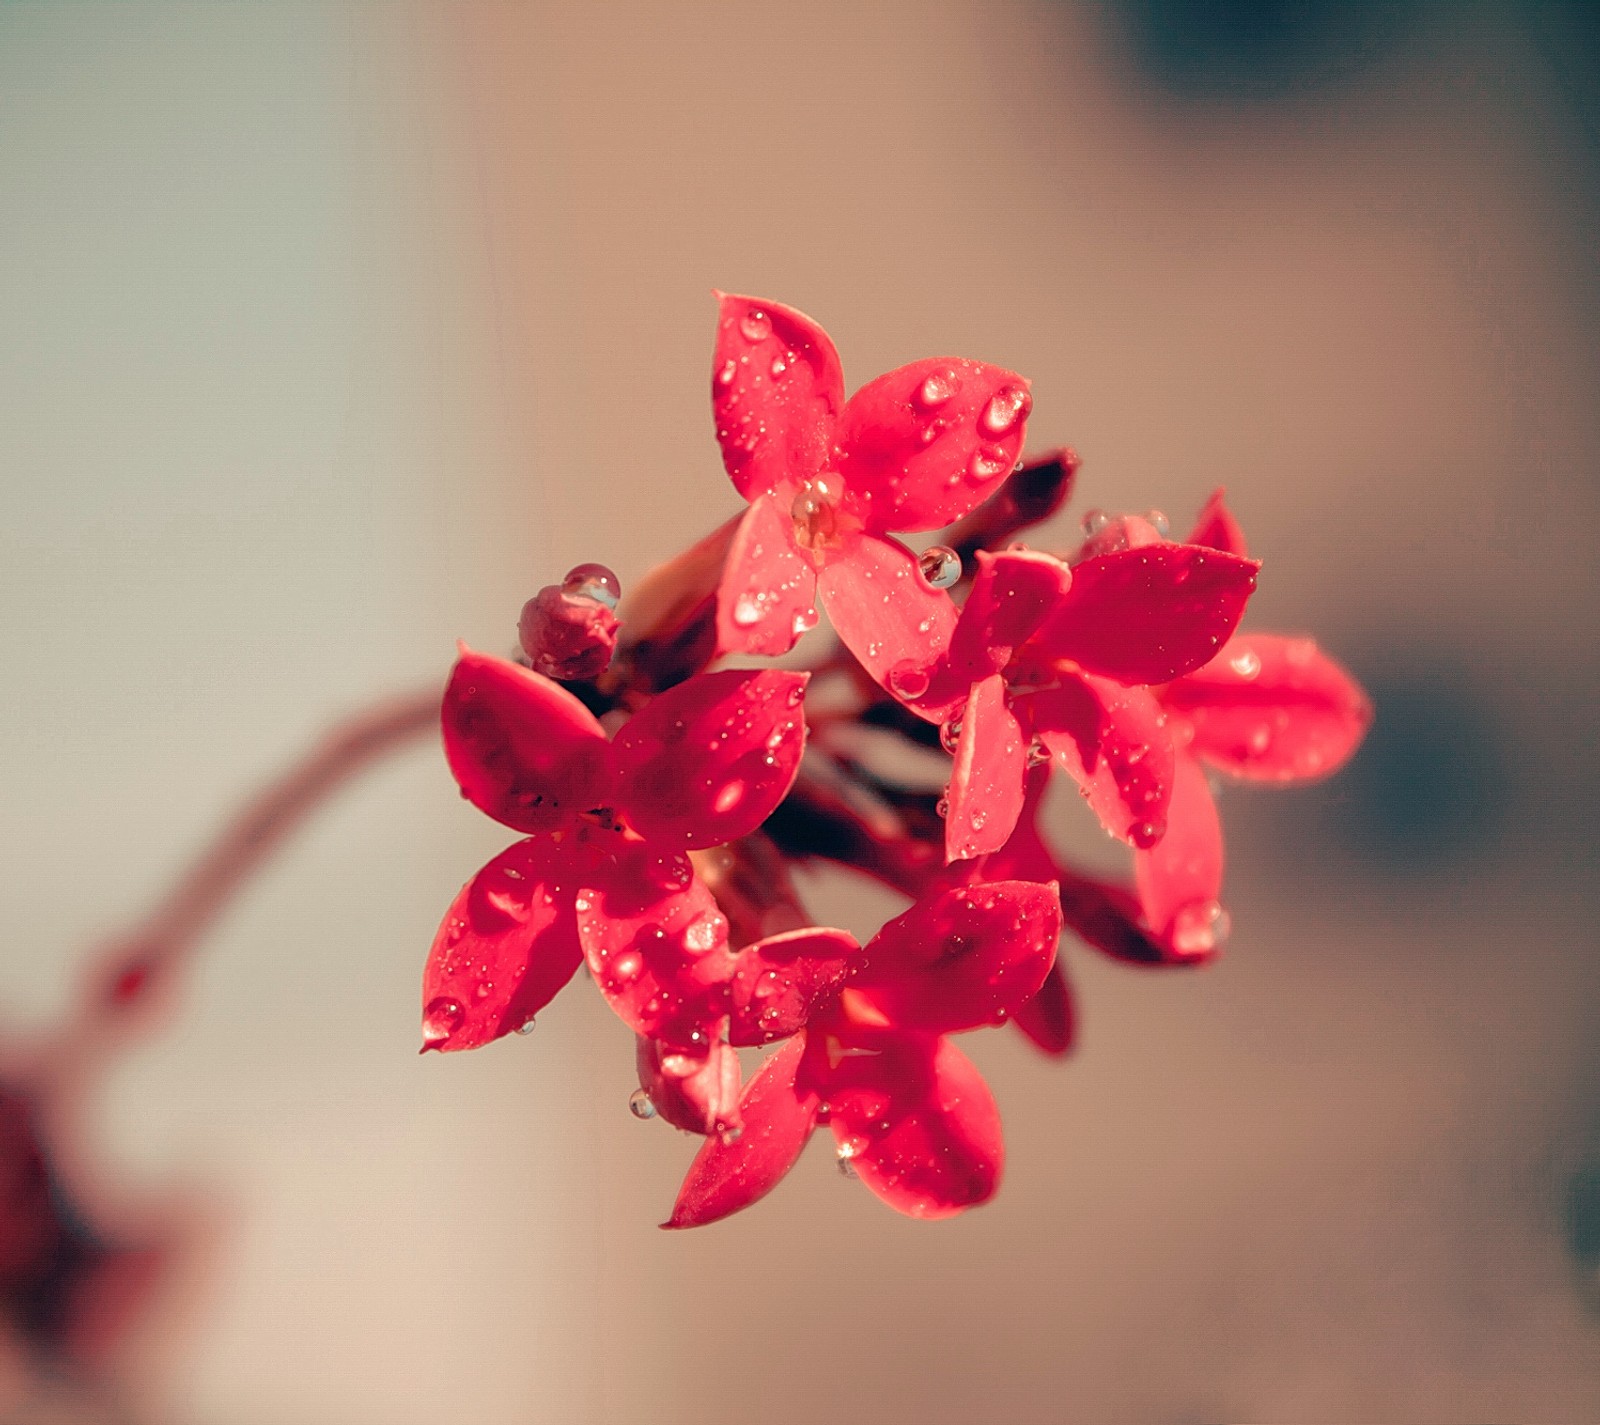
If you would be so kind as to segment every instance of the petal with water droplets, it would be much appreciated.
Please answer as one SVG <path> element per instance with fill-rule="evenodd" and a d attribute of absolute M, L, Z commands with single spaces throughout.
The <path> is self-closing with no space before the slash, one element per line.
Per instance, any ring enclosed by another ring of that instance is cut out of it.
<path fill-rule="evenodd" d="M 717 436 L 726 469 L 738 491 L 748 499 L 776 490 L 788 489 L 826 469 L 836 417 L 843 406 L 843 379 L 839 358 L 831 340 L 817 323 L 794 309 L 757 298 L 718 293 L 719 314 L 712 380 L 712 402 Z"/>
<path fill-rule="evenodd" d="M 489 862 L 456 896 L 436 936 L 423 976 L 424 1049 L 444 1050 L 472 1049 L 523 1027 L 569 981 L 583 957 L 573 912 L 574 882 L 579 872 L 569 853 L 545 840 L 531 839 L 516 844 Z"/>
<path fill-rule="evenodd" d="M 1360 685 L 1310 639 L 1257 634 L 1235 636 L 1208 665 L 1169 686 L 1162 700 L 1191 729 L 1193 754 L 1229 773 L 1254 780 L 1284 782 L 1313 780 L 1333 774 L 1356 751 L 1371 721 L 1372 707 Z"/>
<path fill-rule="evenodd" d="M 831 1123 L 840 1150 L 864 1185 L 894 1210 L 921 1220 L 947 1217 L 991 1199 L 999 1185 L 1005 1160 L 999 1111 L 980 1073 L 951 1041 L 941 1038 L 930 1042 L 904 1041 L 884 1053 L 846 1059 L 851 1086 L 830 1089 Z"/>
<path fill-rule="evenodd" d="M 803 697 L 809 674 L 779 670 L 726 670 L 693 677 L 657 697 L 619 731 L 612 748 L 619 797 L 632 825 L 649 840 L 693 849 L 717 845 L 754 831 L 781 802 L 795 779 L 805 740 Z"/>
<path fill-rule="evenodd" d="M 1053 963 L 1062 924 L 1056 884 L 1019 881 L 997 881 L 957 887 L 925 898 L 884 926 L 864 950 L 862 966 L 841 996 L 841 1013 L 866 1025 L 880 1023 L 932 1033 L 954 1032 L 1001 1022 L 1038 991 Z"/>
<path fill-rule="evenodd" d="M 810 927 L 768 937 L 738 951 L 732 989 L 730 1039 L 736 1046 L 759 1045 L 792 1035 L 804 1027 L 816 1007 L 838 991 L 861 952 L 859 944 L 847 931 Z"/>
<path fill-rule="evenodd" d="M 1224 857 L 1220 823 L 1205 772 L 1194 758 L 1184 755 L 1177 760 L 1167 835 L 1152 849 L 1135 852 L 1136 883 L 1145 918 L 1172 958 L 1193 962 L 1210 958 L 1221 945 L 1216 923 L 1224 915 L 1219 901 Z"/>
<path fill-rule="evenodd" d="M 1128 684 L 1161 684 L 1203 665 L 1235 630 L 1255 585 L 1258 563 L 1233 555 L 1190 545 L 1162 544 L 1089 558 L 1073 567 L 1072 587 L 1028 646 L 1027 659 L 1051 664 L 1068 659 L 1089 671 Z"/>
<path fill-rule="evenodd" d="M 568 690 L 520 665 L 463 648 L 444 693 L 441 717 L 446 758 L 463 792 L 482 812 L 523 833 L 556 829 L 603 802 L 608 787 L 606 736 L 593 716 Z"/>
<path fill-rule="evenodd" d="M 753 499 L 729 551 L 717 595 L 717 649 L 722 652 L 776 657 L 788 651 L 819 619 L 815 608 L 817 581 L 815 568 L 794 543 L 790 514 L 771 495 Z"/>
<path fill-rule="evenodd" d="M 1247 544 L 1242 529 L 1225 503 L 1223 489 L 1219 487 L 1210 497 L 1200 513 L 1194 528 L 1188 536 L 1187 543 L 1207 547 L 1240 556 L 1248 556 Z"/>
<path fill-rule="evenodd" d="M 592 977 L 614 1011 L 638 1034 L 665 1040 L 689 1053 L 702 1053 L 727 1014 L 733 962 L 728 946 L 728 923 L 703 883 L 694 875 L 686 856 L 634 844 L 605 858 L 586 874 L 575 900 L 579 937 Z"/>
<path fill-rule="evenodd" d="M 656 1113 L 667 1122 L 687 1132 L 704 1135 L 740 1132 L 742 1124 L 740 1108 L 740 1064 L 734 1048 L 713 1035 L 704 1046 L 704 1053 L 685 1053 L 685 1047 L 638 1035 L 636 1045 L 636 1062 L 640 1083 Z"/>
<path fill-rule="evenodd" d="M 792 1039 L 764 1061 L 743 1092 L 740 1108 L 744 1131 L 732 1141 L 708 1137 L 692 1163 L 665 1228 L 685 1228 L 706 1225 L 747 1207 L 772 1190 L 798 1159 L 815 1126 L 819 1099 L 814 1089 L 796 1084 L 806 1044 L 804 1035 Z"/>
<path fill-rule="evenodd" d="M 819 589 L 829 618 L 840 639 L 879 685 L 888 688 L 907 671 L 926 679 L 948 644 L 957 619 L 957 607 L 946 592 L 932 588 L 921 578 L 917 556 L 896 541 L 863 535 L 824 565 L 819 577 Z"/>
<path fill-rule="evenodd" d="M 1008 703 L 1004 680 L 998 673 L 972 685 L 963 712 L 946 801 L 945 854 L 947 862 L 967 859 L 1000 849 L 1010 836 L 1023 805 L 1028 741 Z"/>
<path fill-rule="evenodd" d="M 1107 678 L 1064 672 L 1058 687 L 1031 696 L 1034 728 L 1059 765 L 1072 777 L 1108 832 L 1132 845 L 1154 845 L 1166 831 L 1175 753 L 1162 706 L 1147 688 L 1126 686 Z"/>
<path fill-rule="evenodd" d="M 972 360 L 936 358 L 897 368 L 862 387 L 846 404 L 837 427 L 838 468 L 850 500 L 867 529 L 877 532 L 932 530 L 962 517 L 995 492 L 1018 463 L 1031 401 L 1027 381 L 1009 371 Z"/>

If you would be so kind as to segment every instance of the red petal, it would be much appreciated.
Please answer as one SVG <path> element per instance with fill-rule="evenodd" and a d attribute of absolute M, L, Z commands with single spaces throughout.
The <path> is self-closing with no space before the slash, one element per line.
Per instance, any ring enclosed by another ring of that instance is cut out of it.
<path fill-rule="evenodd" d="M 947 863 L 986 854 L 1003 846 L 1012 833 L 1023 805 L 1028 742 L 1008 704 L 1003 677 L 996 674 L 972 685 L 961 719 L 961 726 L 946 800 L 945 853 Z"/>
<path fill-rule="evenodd" d="M 801 635 L 817 625 L 815 570 L 811 562 L 795 545 L 789 512 L 770 496 L 755 498 L 742 521 L 727 558 L 717 596 L 717 645 L 719 652 L 779 657 L 793 647 Z"/>
<path fill-rule="evenodd" d="M 936 1033 L 952 1032 L 1002 1022 L 1039 990 L 1054 960 L 1062 924 L 1056 885 L 1019 881 L 998 881 L 958 887 L 924 899 L 884 926 L 863 952 L 862 967 L 841 997 L 843 1015 L 867 1026 L 875 1022 Z"/>
<path fill-rule="evenodd" d="M 733 961 L 727 945 L 728 924 L 708 890 L 694 875 L 687 856 L 634 846 L 605 860 L 590 871 L 576 897 L 578 933 L 591 974 L 614 1011 L 638 1034 L 660 1039 L 701 1058 L 709 1049 L 711 1030 L 727 1016 Z"/>
<path fill-rule="evenodd" d="M 1070 660 L 1093 672 L 1130 684 L 1163 683 L 1205 664 L 1235 629 L 1255 585 L 1258 563 L 1232 555 L 1189 545 L 1165 544 L 1089 558 L 1074 567 L 1072 588 L 1030 645 L 1029 656 L 1049 663 Z"/>
<path fill-rule="evenodd" d="M 949 1040 L 939 1038 L 930 1045 L 899 1046 L 892 1052 L 846 1060 L 856 1086 L 830 1093 L 831 1121 L 840 1152 L 869 1189 L 895 1210 L 915 1218 L 932 1219 L 950 1216 L 988 1200 L 997 1191 L 1003 1168 L 1004 1151 L 999 1111 L 979 1072 Z"/>
<path fill-rule="evenodd" d="M 1248 552 L 1242 529 L 1224 502 L 1224 489 L 1218 488 L 1208 500 L 1186 542 L 1190 544 L 1207 547 L 1241 556 L 1247 556 Z"/>
<path fill-rule="evenodd" d="M 810 674 L 777 670 L 727 670 L 693 677 L 657 697 L 619 731 L 612 747 L 619 797 L 632 825 L 648 840 L 694 848 L 718 845 L 754 831 L 784 799 L 797 773 L 805 737 L 803 695 Z"/>
<path fill-rule="evenodd" d="M 745 1089 L 741 1102 L 743 1133 L 731 1143 L 708 1137 L 689 1169 L 666 1228 L 686 1228 L 708 1224 L 747 1207 L 773 1189 L 797 1160 L 814 1128 L 819 1100 L 814 1090 L 796 1087 L 796 1074 L 806 1047 L 803 1035 L 792 1040 L 766 1059 Z"/>
<path fill-rule="evenodd" d="M 1076 1030 L 1076 1016 L 1072 994 L 1059 960 L 1037 993 L 1016 1011 L 1013 1022 L 1039 1049 L 1052 1056 L 1064 1056 L 1073 1048 Z"/>
<path fill-rule="evenodd" d="M 877 532 L 930 530 L 942 527 L 961 517 L 995 492 L 1017 465 L 1032 400 L 1026 380 L 1007 370 L 968 360 L 936 358 L 898 368 L 861 387 L 845 406 L 837 427 L 838 469 L 851 502 L 866 528 Z"/>
<path fill-rule="evenodd" d="M 1192 728 L 1194 754 L 1236 776 L 1279 782 L 1310 780 L 1330 775 L 1352 755 L 1370 723 L 1373 710 L 1363 690 L 1348 673 L 1309 639 L 1260 634 L 1235 636 L 1207 666 L 1172 684 L 1163 696 L 1165 703 Z"/>
<path fill-rule="evenodd" d="M 1226 937 L 1226 914 L 1219 901 L 1223 866 L 1223 843 L 1216 807 L 1202 767 L 1192 756 L 1178 758 L 1167 834 L 1154 849 L 1135 853 L 1136 879 L 1145 918 L 1174 957 L 1192 961 L 1211 957 Z"/>
<path fill-rule="evenodd" d="M 475 1048 L 527 1024 L 570 979 L 583 957 L 573 910 L 575 868 L 564 850 L 545 841 L 527 840 L 513 846 L 486 865 L 458 894 L 447 913 L 430 952 L 423 979 L 424 1049 L 455 1050 Z"/>
<path fill-rule="evenodd" d="M 820 593 L 836 633 L 873 679 L 899 696 L 915 696 L 927 688 L 930 672 L 947 646 L 957 621 L 957 607 L 945 592 L 930 587 L 920 574 L 917 556 L 895 541 L 862 534 L 845 550 L 825 564 L 819 576 Z"/>
<path fill-rule="evenodd" d="M 717 1039 L 710 1040 L 703 1055 L 686 1054 L 681 1047 L 639 1035 L 636 1046 L 636 1061 L 640 1083 L 655 1110 L 665 1121 L 685 1131 L 704 1135 L 739 1132 L 742 1122 L 740 1111 L 740 1067 L 737 1054 L 730 1045 Z"/>
<path fill-rule="evenodd" d="M 1136 846 L 1154 845 L 1166 830 L 1175 754 L 1166 714 L 1149 689 L 1125 686 L 1109 679 L 1080 674 L 1063 674 L 1060 686 L 1031 696 L 1034 727 L 1061 767 L 1072 777 L 1109 833 Z"/>
<path fill-rule="evenodd" d="M 552 830 L 570 822 L 581 812 L 603 804 L 607 796 L 607 740 L 597 721 L 573 695 L 550 680 L 510 662 L 463 648 L 445 691 L 442 708 L 444 746 L 449 765 L 464 794 L 479 808 L 507 826 L 525 832 Z"/>
<path fill-rule="evenodd" d="M 842 371 L 835 347 L 820 326 L 797 310 L 759 299 L 718 293 L 719 317 L 712 381 L 713 412 L 725 467 L 737 490 L 748 499 L 800 483 L 828 467 L 836 414 L 844 404 Z"/>
<path fill-rule="evenodd" d="M 757 1045 L 793 1035 L 805 1026 L 816 1007 L 837 992 L 862 950 L 855 938 L 843 930 L 808 928 L 776 935 L 748 946 L 737 954 L 732 991 L 730 1041 L 739 1046 Z"/>

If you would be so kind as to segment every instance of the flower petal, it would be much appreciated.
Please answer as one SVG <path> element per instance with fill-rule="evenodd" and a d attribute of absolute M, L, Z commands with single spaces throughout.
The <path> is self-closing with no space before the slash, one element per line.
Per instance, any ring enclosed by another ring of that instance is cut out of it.
<path fill-rule="evenodd" d="M 954 1032 L 1002 1022 L 1039 990 L 1054 960 L 1061 927 L 1061 912 L 1055 883 L 999 881 L 957 887 L 926 898 L 884 926 L 864 950 L 862 966 L 840 998 L 842 1015 L 863 1024 L 881 1023 L 933 1033 Z"/>
<path fill-rule="evenodd" d="M 1003 678 L 998 673 L 972 685 L 962 716 L 946 802 L 945 831 L 946 862 L 968 859 L 1000 849 L 1009 838 L 1024 804 L 1027 743 L 1017 719 L 1009 707 Z"/>
<path fill-rule="evenodd" d="M 948 1039 L 902 1042 L 885 1053 L 847 1058 L 852 1086 L 830 1092 L 831 1122 L 841 1157 L 847 1159 L 860 1180 L 890 1207 L 913 1218 L 934 1219 L 950 1216 L 988 1200 L 997 1190 L 1003 1170 L 1004 1150 L 999 1110 L 978 1070 Z"/>
<path fill-rule="evenodd" d="M 921 576 L 917 556 L 896 541 L 860 534 L 851 545 L 824 564 L 819 576 L 819 591 L 836 634 L 874 680 L 899 696 L 914 697 L 926 689 L 930 671 L 946 648 L 957 621 L 957 608 L 946 592 L 932 588 Z"/>
<path fill-rule="evenodd" d="M 711 1037 L 703 1054 L 685 1054 L 683 1047 L 638 1035 L 636 1043 L 636 1058 L 639 1080 L 656 1112 L 667 1122 L 687 1132 L 705 1135 L 739 1132 L 742 1122 L 740 1111 L 740 1067 L 737 1054 L 731 1045 Z"/>
<path fill-rule="evenodd" d="M 444 692 L 441 716 L 446 759 L 465 796 L 494 819 L 523 833 L 556 829 L 605 801 L 608 787 L 606 736 L 591 713 L 568 691 L 543 676 L 508 661 L 463 648 Z"/>
<path fill-rule="evenodd" d="M 424 1050 L 459 1050 L 477 1047 L 527 1025 L 570 979 L 583 957 L 573 911 L 574 879 L 580 873 L 567 852 L 547 841 L 530 839 L 516 844 L 489 862 L 458 894 L 447 913 L 430 952 L 422 983 Z"/>
<path fill-rule="evenodd" d="M 1193 733 L 1192 753 L 1232 774 L 1255 780 L 1278 782 L 1313 780 L 1332 774 L 1354 753 L 1371 721 L 1372 707 L 1364 692 L 1344 668 L 1317 648 L 1313 640 L 1266 634 L 1236 635 L 1208 665 L 1169 686 L 1162 701 L 1186 722 Z"/>
<path fill-rule="evenodd" d="M 1135 853 L 1136 880 L 1144 916 L 1172 957 L 1190 962 L 1212 958 L 1226 936 L 1227 918 L 1219 899 L 1223 867 L 1223 845 L 1220 824 L 1205 772 L 1192 756 L 1178 757 L 1167 834 L 1155 848 Z"/>
<path fill-rule="evenodd" d="M 737 953 L 732 988 L 730 1041 L 737 1046 L 759 1045 L 790 1036 L 804 1028 L 816 1007 L 832 996 L 844 982 L 862 950 L 853 936 L 842 930 L 812 927 L 776 935 L 750 945 Z"/>
<path fill-rule="evenodd" d="M 1073 1049 L 1076 1032 L 1076 1014 L 1071 990 L 1058 960 L 1038 992 L 1016 1010 L 1013 1023 L 1043 1052 L 1054 1057 L 1064 1056 Z"/>
<path fill-rule="evenodd" d="M 776 657 L 790 650 L 801 635 L 817 625 L 815 568 L 794 543 L 790 514 L 770 495 L 753 499 L 730 549 L 717 594 L 717 649 L 722 652 Z"/>
<path fill-rule="evenodd" d="M 1074 566 L 1072 588 L 1028 647 L 1027 657 L 1049 663 L 1072 660 L 1088 671 L 1129 684 L 1163 683 L 1205 664 L 1235 629 L 1256 581 L 1258 563 L 1237 556 L 1190 545 L 1163 544 L 1092 557 Z"/>
<path fill-rule="evenodd" d="M 682 853 L 664 853 L 634 844 L 597 863 L 586 875 L 575 899 L 579 937 L 592 977 L 614 1011 L 638 1034 L 663 1040 L 700 1058 L 707 1052 L 713 1030 L 727 1015 L 733 960 L 727 944 L 728 923 Z"/>
<path fill-rule="evenodd" d="M 1031 696 L 1034 729 L 1054 756 L 1056 763 L 1072 777 L 1109 834 L 1136 846 L 1153 846 L 1166 831 L 1175 753 L 1167 717 L 1155 696 L 1146 688 L 1125 686 L 1110 679 L 1083 674 L 1063 673 L 1058 687 Z"/>
<path fill-rule="evenodd" d="M 739 493 L 748 499 L 800 483 L 828 467 L 836 415 L 844 405 L 842 369 L 833 343 L 816 322 L 792 308 L 755 298 L 718 293 L 719 315 L 712 381 L 712 406 L 725 467 Z"/>
<path fill-rule="evenodd" d="M 765 1060 L 744 1090 L 740 1105 L 743 1133 L 731 1142 L 710 1136 L 691 1164 L 666 1227 L 678 1229 L 706 1225 L 747 1207 L 773 1189 L 798 1159 L 815 1126 L 819 1097 L 812 1088 L 797 1086 L 796 1077 L 806 1046 L 804 1035 L 792 1039 Z"/>
<path fill-rule="evenodd" d="M 1075 452 L 1063 447 L 1027 461 L 1005 480 L 997 492 L 948 531 L 943 540 L 966 561 L 981 549 L 995 550 L 1024 530 L 1051 518 L 1069 499 L 1080 462 Z"/>
<path fill-rule="evenodd" d="M 861 387 L 845 406 L 836 429 L 837 465 L 851 504 L 866 528 L 875 532 L 932 530 L 952 523 L 993 494 L 1017 466 L 1032 400 L 1028 382 L 1011 371 L 970 360 L 935 358 L 898 368 Z"/>
<path fill-rule="evenodd" d="M 1219 487 L 1209 498 L 1186 542 L 1190 544 L 1208 547 L 1240 556 L 1247 556 L 1248 551 L 1243 531 L 1224 502 L 1224 490 Z"/>
<path fill-rule="evenodd" d="M 621 804 L 634 828 L 650 841 L 697 849 L 720 844 L 754 831 L 780 803 L 795 779 L 806 735 L 802 702 L 809 674 L 777 670 L 729 670 L 698 675 L 658 696 L 619 731 L 613 744 L 613 762 Z"/>

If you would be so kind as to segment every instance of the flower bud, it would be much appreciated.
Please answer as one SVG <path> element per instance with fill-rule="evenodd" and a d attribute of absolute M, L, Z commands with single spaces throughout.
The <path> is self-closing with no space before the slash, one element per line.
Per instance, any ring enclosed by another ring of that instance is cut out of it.
<path fill-rule="evenodd" d="M 597 598 L 568 591 L 561 586 L 547 586 L 525 604 L 518 625 L 520 644 L 534 670 L 547 677 L 568 681 L 593 679 L 607 670 L 618 638 L 619 621 L 611 608 Z"/>

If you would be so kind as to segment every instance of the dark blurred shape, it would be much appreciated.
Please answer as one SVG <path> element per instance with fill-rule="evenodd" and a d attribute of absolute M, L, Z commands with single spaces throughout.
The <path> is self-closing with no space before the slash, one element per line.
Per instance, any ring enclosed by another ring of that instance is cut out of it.
<path fill-rule="evenodd" d="M 1600 1311 L 1600 1148 L 1592 1151 L 1569 1181 L 1565 1206 L 1565 1228 L 1568 1245 L 1580 1274 L 1580 1292 L 1593 1310 Z"/>
<path fill-rule="evenodd" d="M 1385 54 L 1413 26 L 1422 6 L 1415 0 L 1202 0 L 1113 0 L 1112 7 L 1129 36 L 1136 60 L 1148 78 L 1179 97 L 1251 101 L 1277 98 L 1346 78 Z"/>
<path fill-rule="evenodd" d="M 1495 848 L 1510 789 L 1503 737 L 1493 712 L 1493 688 L 1460 666 L 1432 665 L 1420 656 L 1412 660 L 1386 660 L 1387 668 L 1357 670 L 1378 711 L 1363 748 L 1331 789 L 1336 825 L 1357 857 L 1388 873 L 1426 872 Z"/>

